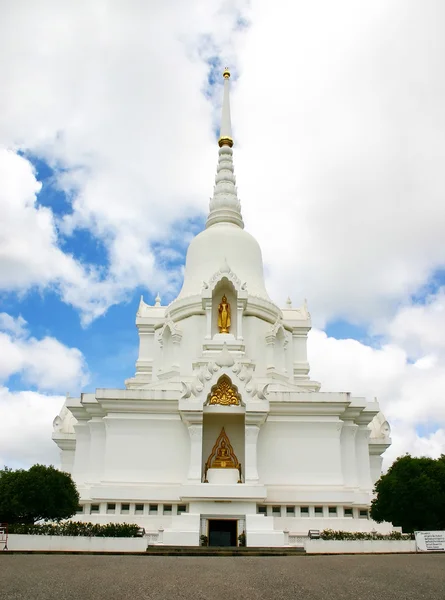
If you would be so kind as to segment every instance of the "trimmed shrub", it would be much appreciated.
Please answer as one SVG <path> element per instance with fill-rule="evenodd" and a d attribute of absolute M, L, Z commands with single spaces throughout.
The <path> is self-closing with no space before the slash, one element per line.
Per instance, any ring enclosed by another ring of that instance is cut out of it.
<path fill-rule="evenodd" d="M 394 531 L 387 534 L 384 534 L 376 532 L 358 532 L 336 531 L 327 528 L 320 533 L 320 538 L 324 540 L 409 540 L 414 538 L 411 534 L 405 534 Z"/>
<path fill-rule="evenodd" d="M 22 524 L 10 524 L 8 533 L 13 534 L 65 536 L 104 537 L 138 537 L 140 526 L 136 524 L 121 523 L 123 524 L 110 523 L 103 525 L 87 522 L 68 521 L 59 523 L 45 523 L 32 525 Z"/>

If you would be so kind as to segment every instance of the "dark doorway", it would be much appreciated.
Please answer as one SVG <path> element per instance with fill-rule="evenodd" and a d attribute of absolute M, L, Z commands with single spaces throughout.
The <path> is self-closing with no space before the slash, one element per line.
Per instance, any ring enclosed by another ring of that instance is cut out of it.
<path fill-rule="evenodd" d="M 227 519 L 223 520 L 209 519 L 209 546 L 237 546 L 237 520 L 229 520 Z"/>

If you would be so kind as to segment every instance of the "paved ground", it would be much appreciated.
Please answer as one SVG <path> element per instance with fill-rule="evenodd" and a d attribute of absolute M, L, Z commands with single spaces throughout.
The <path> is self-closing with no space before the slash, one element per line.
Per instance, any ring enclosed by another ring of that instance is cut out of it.
<path fill-rule="evenodd" d="M 445 555 L 388 555 L 273 557 L 177 557 L 62 555 L 6 555 L 0 552 L 0 599 L 17 600 L 119 600 L 124 599 L 155 600 L 248 600 L 317 600 L 322 599 L 337 600 L 445 600 Z"/>

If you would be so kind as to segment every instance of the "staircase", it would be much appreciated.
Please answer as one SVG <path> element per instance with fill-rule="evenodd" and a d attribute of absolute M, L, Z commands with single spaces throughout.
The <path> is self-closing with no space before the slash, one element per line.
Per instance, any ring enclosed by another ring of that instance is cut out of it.
<path fill-rule="evenodd" d="M 222 547 L 192 546 L 188 547 L 182 546 L 148 546 L 146 554 L 156 556 L 253 556 L 301 556 L 306 554 L 304 547 L 232 547 L 226 546 Z"/>

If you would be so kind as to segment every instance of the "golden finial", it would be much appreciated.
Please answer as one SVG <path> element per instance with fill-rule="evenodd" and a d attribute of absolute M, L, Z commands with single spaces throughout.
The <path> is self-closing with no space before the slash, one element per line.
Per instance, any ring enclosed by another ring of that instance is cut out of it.
<path fill-rule="evenodd" d="M 230 77 L 230 70 L 229 72 L 228 67 L 226 67 L 223 72 L 223 75 L 224 79 L 229 79 Z"/>

